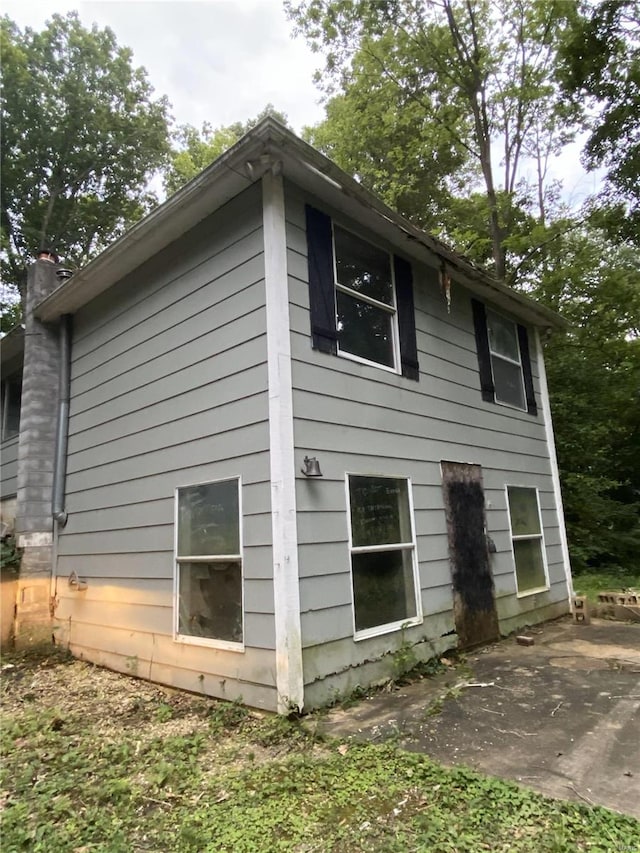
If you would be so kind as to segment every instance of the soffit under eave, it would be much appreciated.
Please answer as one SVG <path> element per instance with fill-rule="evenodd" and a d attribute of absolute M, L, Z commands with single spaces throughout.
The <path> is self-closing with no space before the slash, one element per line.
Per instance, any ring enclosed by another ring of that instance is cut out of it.
<path fill-rule="evenodd" d="M 15 327 L 0 339 L 0 374 L 3 378 L 12 374 L 22 369 L 24 354 L 24 327 L 21 325 Z"/>

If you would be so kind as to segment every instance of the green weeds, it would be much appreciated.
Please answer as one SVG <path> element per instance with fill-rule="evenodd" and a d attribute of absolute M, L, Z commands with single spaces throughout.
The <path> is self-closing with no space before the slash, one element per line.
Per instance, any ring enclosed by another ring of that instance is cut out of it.
<path fill-rule="evenodd" d="M 598 602 L 597 596 L 599 592 L 612 591 L 630 588 L 640 589 L 640 574 L 616 574 L 600 572 L 590 572 L 577 575 L 573 578 L 573 583 L 576 594 L 586 595 L 593 604 Z"/>
<path fill-rule="evenodd" d="M 271 715 L 256 716 L 238 703 L 224 703 L 179 693 L 168 695 L 159 688 L 75 662 L 59 662 L 42 671 L 34 660 L 25 660 L 5 678 L 4 722 L 0 733 L 3 757 L 0 773 L 3 853 L 90 853 L 123 853 L 170 850 L 179 853 L 274 853 L 291 850 L 342 853 L 425 851 L 543 853 L 631 849 L 640 835 L 640 823 L 603 809 L 549 800 L 513 784 L 482 776 L 466 768 L 444 769 L 422 756 L 404 752 L 390 742 L 380 745 L 321 742 L 306 733 L 300 723 Z"/>

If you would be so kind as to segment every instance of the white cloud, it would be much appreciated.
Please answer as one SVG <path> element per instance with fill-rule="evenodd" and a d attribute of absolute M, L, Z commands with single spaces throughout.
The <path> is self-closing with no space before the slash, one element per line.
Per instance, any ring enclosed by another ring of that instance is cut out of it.
<path fill-rule="evenodd" d="M 312 75 L 321 60 L 312 54 L 302 39 L 292 39 L 292 26 L 285 16 L 281 0 L 113 0 L 76 3 L 4 0 L 3 11 L 21 27 L 30 26 L 39 30 L 54 12 L 65 13 L 76 8 L 84 25 L 109 26 L 115 32 L 119 45 L 131 47 L 135 64 L 144 66 L 158 95 L 166 94 L 172 104 L 172 113 L 178 123 L 189 123 L 199 126 L 206 120 L 215 126 L 252 118 L 270 102 L 287 115 L 295 130 L 320 120 L 324 112 L 318 103 L 318 93 L 312 82 Z"/>
<path fill-rule="evenodd" d="M 177 123 L 190 123 L 199 128 L 205 120 L 215 127 L 254 118 L 269 102 L 286 114 L 296 132 L 324 118 L 318 91 L 312 81 L 313 72 L 322 64 L 322 56 L 312 53 L 302 37 L 292 38 L 293 27 L 286 17 L 281 0 L 93 0 L 73 3 L 62 0 L 10 0 L 4 0 L 3 11 L 21 27 L 27 25 L 39 30 L 54 12 L 64 13 L 76 8 L 85 26 L 112 27 L 119 44 L 132 48 L 134 64 L 144 66 L 158 96 L 166 93 L 172 105 L 172 113 Z M 552 163 L 551 173 L 564 183 L 563 198 L 574 208 L 599 187 L 601 174 L 587 175 L 580 163 L 580 145 L 574 144 Z"/>

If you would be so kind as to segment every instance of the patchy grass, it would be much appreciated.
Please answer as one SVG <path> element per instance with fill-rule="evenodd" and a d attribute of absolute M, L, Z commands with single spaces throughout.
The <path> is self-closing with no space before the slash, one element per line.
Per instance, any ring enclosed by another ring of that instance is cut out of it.
<path fill-rule="evenodd" d="M 640 590 L 640 574 L 615 574 L 607 573 L 589 572 L 574 576 L 573 583 L 576 594 L 582 595 L 586 595 L 589 601 L 593 603 L 597 603 L 597 596 L 599 592 L 603 592 L 608 590 L 621 591 L 624 589 L 633 588 Z"/>
<path fill-rule="evenodd" d="M 305 853 L 377 851 L 506 851 L 604 851 L 632 849 L 640 836 L 640 822 L 602 809 L 550 800 L 515 785 L 483 776 L 466 768 L 446 769 L 419 755 L 405 753 L 391 745 L 356 745 L 317 741 L 296 724 L 277 717 L 252 713 L 236 703 L 222 703 L 169 690 L 50 654 L 45 657 L 4 658 L 3 671 L 2 768 L 0 772 L 3 853 L 135 853 L 149 851 L 257 853 Z"/>

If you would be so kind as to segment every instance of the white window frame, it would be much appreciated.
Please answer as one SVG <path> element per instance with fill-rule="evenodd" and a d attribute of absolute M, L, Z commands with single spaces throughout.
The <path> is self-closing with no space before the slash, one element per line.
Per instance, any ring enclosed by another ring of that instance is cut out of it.
<path fill-rule="evenodd" d="M 181 484 L 175 488 L 174 497 L 174 557 L 173 588 L 174 612 L 173 621 L 174 641 L 182 644 L 202 646 L 224 650 L 239 652 L 245 652 L 245 631 L 246 627 L 245 612 L 245 591 L 243 537 L 242 478 L 236 475 L 190 483 Z M 180 586 L 179 582 L 180 562 L 195 563 L 229 562 L 236 559 L 240 564 L 242 632 L 243 639 L 241 643 L 211 638 L 194 636 L 179 633 Z M 198 486 L 214 484 L 236 480 L 238 492 L 239 555 L 219 555 L 190 557 L 178 554 L 179 494 L 180 490 Z"/>
<path fill-rule="evenodd" d="M 494 402 L 499 405 L 504 406 L 519 411 L 527 412 L 527 400 L 520 343 L 518 332 L 518 324 L 514 321 L 492 308 L 486 307 L 487 336 L 492 376 L 494 388 Z M 522 394 L 523 406 L 517 406 L 511 403 L 498 399 L 498 387 L 493 362 L 494 358 L 515 366 L 519 368 L 520 383 Z M 515 338 L 518 350 L 518 361 L 514 360 L 507 356 L 501 353 L 495 352 L 492 347 L 491 338 L 489 334 L 489 315 L 493 315 L 503 322 L 511 324 L 515 330 Z"/>
<path fill-rule="evenodd" d="M 515 483 L 505 484 L 505 494 L 509 527 L 511 553 L 513 561 L 517 598 L 523 598 L 549 590 L 550 586 L 544 532 L 538 487 Z M 516 541 L 535 540 L 540 542 L 541 553 L 545 580 L 545 586 L 520 591 L 518 584 L 518 578 L 515 551 L 513 543 Z M 509 488 L 525 489 L 535 493 L 537 511 L 540 530 L 540 534 L 528 534 L 514 535 L 512 526 L 511 513 L 511 507 L 509 499 Z"/>
<path fill-rule="evenodd" d="M 10 411 L 10 407 L 13 401 L 13 396 L 12 391 L 13 387 L 19 384 L 23 384 L 16 379 L 16 374 L 12 374 L 2 380 L 2 412 L 0 436 L 0 440 L 4 442 L 18 437 L 20 433 L 21 407 L 21 399 L 18 404 L 18 430 L 8 431 L 8 424 Z M 22 389 L 20 395 L 22 394 Z"/>
<path fill-rule="evenodd" d="M 413 497 L 411 478 L 404 475 L 352 472 L 345 473 L 345 489 L 346 495 L 351 601 L 353 635 L 355 642 L 399 631 L 406 627 L 410 627 L 421 624 L 423 620 L 422 599 L 418 566 Z M 352 555 L 360 553 L 400 550 L 411 550 L 415 601 L 416 601 L 416 616 L 401 620 L 377 626 L 360 631 L 356 630 L 355 611 L 355 593 L 353 579 Z M 380 479 L 402 480 L 406 481 L 409 507 L 409 517 L 411 532 L 411 542 L 401 543 L 394 543 L 390 545 L 354 546 L 351 519 L 350 477 L 366 477 Z"/>
<path fill-rule="evenodd" d="M 341 357 L 363 364 L 375 367 L 397 375 L 401 374 L 401 358 L 399 340 L 397 300 L 393 254 L 389 251 L 377 246 L 352 229 L 346 227 L 340 222 L 336 222 L 331 218 L 334 286 L 334 308 L 336 319 L 336 328 L 338 332 L 337 345 L 337 354 Z M 352 298 L 369 304 L 391 315 L 392 345 L 394 365 L 390 366 L 348 352 L 341 349 L 340 345 L 337 315 L 337 291 L 344 293 Z M 392 304 L 385 303 L 358 292 L 338 282 L 335 230 L 336 227 L 352 235 L 356 238 L 380 251 L 385 251 L 389 258 L 392 292 Z"/>

